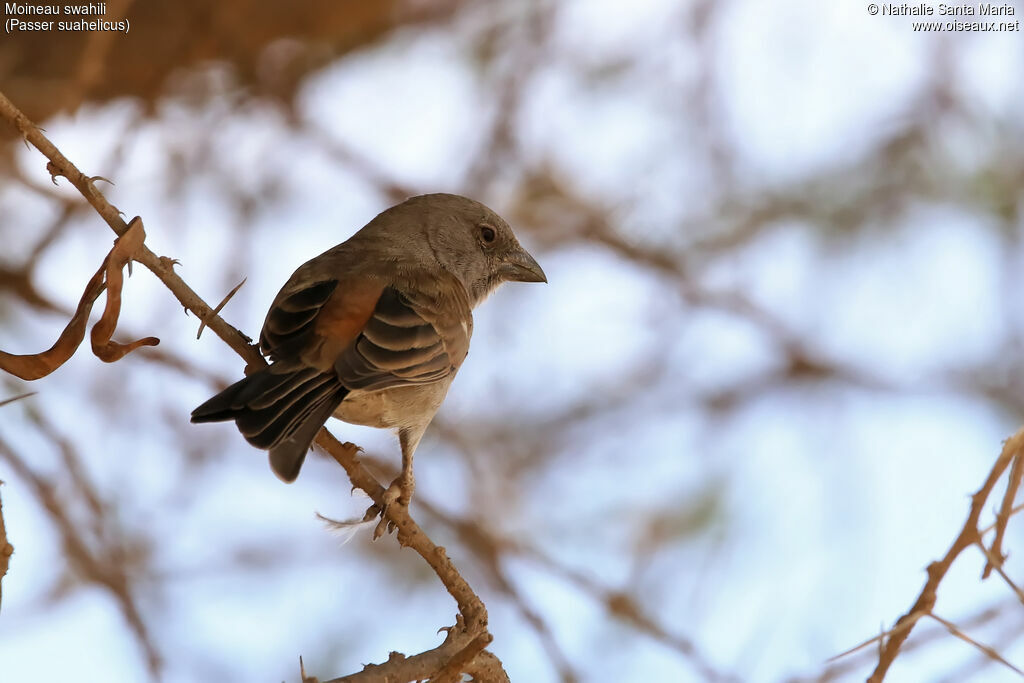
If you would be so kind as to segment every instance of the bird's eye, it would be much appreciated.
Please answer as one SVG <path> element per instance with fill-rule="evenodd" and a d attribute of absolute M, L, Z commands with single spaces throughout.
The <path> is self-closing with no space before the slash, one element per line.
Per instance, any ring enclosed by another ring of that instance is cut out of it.
<path fill-rule="evenodd" d="M 496 238 L 496 232 L 493 227 L 486 225 L 479 226 L 481 239 L 486 243 L 489 244 L 494 242 Z"/>

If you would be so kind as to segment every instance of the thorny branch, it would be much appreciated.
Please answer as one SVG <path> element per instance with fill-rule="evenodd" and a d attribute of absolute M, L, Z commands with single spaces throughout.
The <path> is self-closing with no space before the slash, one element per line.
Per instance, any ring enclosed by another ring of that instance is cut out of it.
<path fill-rule="evenodd" d="M 785 683 L 825 683 L 836 680 L 861 669 L 878 657 L 867 646 L 880 640 L 882 636 L 878 636 L 830 659 L 829 667 L 813 675 L 789 677 Z M 1012 616 L 1015 610 L 1015 604 L 1007 600 L 985 608 L 973 615 L 960 621 L 959 627 L 964 630 L 978 629 Z M 902 646 L 901 653 L 905 654 L 912 651 L 919 651 L 950 634 L 947 628 L 942 627 L 927 630 L 917 634 L 914 640 L 909 641 Z M 967 680 L 970 676 L 950 675 L 945 680 L 949 682 Z M 988 663 L 994 661 L 985 656 L 983 662 Z M 1009 629 L 1009 633 L 1014 634 L 1015 629 Z"/>
<path fill-rule="evenodd" d="M 1020 488 L 1024 471 L 1024 458 L 1017 456 L 1013 460 L 1008 482 L 1000 509 L 997 514 L 995 525 L 995 536 L 990 551 L 990 556 L 983 573 L 983 578 L 988 578 L 993 568 L 1001 571 L 1001 565 L 1006 558 L 1002 551 L 1002 545 L 1009 519 L 1013 513 L 1015 497 Z M 979 539 L 979 544 L 984 551 L 984 544 Z"/>
<path fill-rule="evenodd" d="M 119 237 L 128 230 L 128 224 L 121 218 L 121 212 L 107 201 L 105 197 L 96 187 L 93 178 L 86 176 L 57 149 L 39 129 L 0 91 L 0 116 L 13 125 L 27 141 L 39 150 L 49 161 L 47 168 L 52 177 L 65 176 Z M 201 299 L 173 270 L 174 260 L 158 256 L 142 244 L 135 255 L 135 260 L 143 264 L 166 285 L 184 307 L 206 323 L 210 328 L 248 363 L 264 364 L 262 357 L 255 346 L 240 332 L 218 316 L 212 316 L 212 308 Z"/>
<path fill-rule="evenodd" d="M 1009 466 L 1024 457 L 1024 428 L 1007 440 L 997 460 L 981 488 L 973 495 L 968 517 L 953 544 L 942 559 L 931 563 L 927 569 L 927 581 L 913 604 L 904 615 L 899 618 L 893 628 L 882 634 L 866 641 L 838 656 L 843 657 L 875 642 L 879 642 L 878 662 L 867 683 L 881 683 L 900 651 L 901 647 L 919 621 L 925 617 L 930 617 L 946 626 L 957 636 L 974 645 L 987 656 L 993 657 L 994 651 L 963 635 L 959 629 L 934 614 L 938 588 L 954 562 L 964 550 L 973 545 L 979 545 L 988 559 L 989 564 L 1001 571 L 1002 558 L 984 546 L 979 520 L 994 488 Z M 1010 511 L 1020 483 L 1020 478 L 1011 477 L 1004 501 L 1004 511 Z M 995 526 L 997 532 L 995 544 L 1002 538 L 1009 515 L 1000 514 Z M 1016 669 L 1004 661 L 1001 656 L 995 655 L 998 661 Z M 1015 586 L 1007 579 L 1008 584 L 1019 594 Z"/>
<path fill-rule="evenodd" d="M 350 444 L 341 444 L 324 428 L 315 441 L 344 467 L 354 485 L 364 490 L 396 528 L 399 543 L 416 551 L 430 566 L 457 603 L 460 613 L 444 642 L 438 648 L 410 657 L 395 654 L 384 664 L 367 666 L 362 672 L 338 679 L 334 683 L 361 681 L 409 681 L 425 679 L 449 667 L 453 660 L 459 661 L 461 671 L 477 671 L 480 680 L 500 681 L 508 679 L 499 660 L 482 649 L 494 638 L 487 632 L 487 613 L 484 605 L 447 556 L 443 548 L 435 545 L 411 517 L 407 508 L 399 505 L 384 506 L 383 488 L 355 458 L 358 448 Z M 64 176 L 72 183 L 119 237 L 126 234 L 128 227 L 117 208 L 110 204 L 94 184 L 94 178 L 87 177 L 55 147 L 31 121 L 0 92 L 0 116 L 8 121 L 49 160 L 47 168 L 53 178 Z M 266 364 L 257 348 L 248 338 L 217 315 L 173 270 L 174 260 L 157 256 L 141 243 L 132 256 L 154 273 L 186 309 L 194 314 L 252 366 L 258 367 Z M 5 457 L 23 477 L 33 483 L 41 500 L 47 500 L 49 488 L 8 448 L 0 443 Z M 143 622 L 131 602 L 121 605 L 127 610 L 126 617 L 145 643 Z M 148 652 L 151 669 L 156 671 L 161 665 L 156 650 Z M 69 521 L 64 536 L 65 543 L 76 543 Z M 89 557 L 88 552 L 83 548 L 82 557 Z"/>

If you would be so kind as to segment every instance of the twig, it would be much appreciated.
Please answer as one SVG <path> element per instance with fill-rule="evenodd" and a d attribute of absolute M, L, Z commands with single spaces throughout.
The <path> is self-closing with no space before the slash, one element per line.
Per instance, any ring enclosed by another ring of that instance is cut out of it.
<path fill-rule="evenodd" d="M 491 635 L 485 632 L 476 637 L 459 652 L 451 658 L 445 666 L 431 677 L 431 683 L 459 683 L 462 679 L 462 673 L 469 664 L 493 639 Z"/>
<path fill-rule="evenodd" d="M 637 601 L 627 594 L 604 586 L 585 574 L 563 566 L 539 550 L 521 541 L 498 537 L 490 530 L 473 520 L 456 519 L 424 499 L 418 502 L 433 517 L 451 528 L 467 546 L 475 549 L 499 587 L 517 601 L 511 584 L 504 575 L 497 563 L 498 547 L 503 548 L 516 556 L 530 560 L 561 578 L 603 605 L 608 612 L 660 643 L 675 650 L 685 657 L 706 681 L 736 681 L 735 677 L 715 669 L 690 639 L 671 633 L 643 610 Z M 566 661 L 564 656 L 551 648 L 558 647 L 547 628 L 531 621 L 529 614 L 523 616 L 533 626 L 542 642 L 548 640 L 545 644 L 557 666 Z M 571 673 L 567 666 L 559 666 L 564 680 Z"/>
<path fill-rule="evenodd" d="M 323 683 L 393 683 L 425 680 L 434 676 L 445 669 L 447 665 L 467 651 L 472 650 L 474 644 L 480 636 L 470 639 L 464 638 L 464 626 L 458 618 L 456 626 L 449 630 L 447 638 L 439 647 L 407 658 L 399 652 L 392 652 L 386 662 L 378 665 L 373 664 L 367 665 L 361 672 L 330 680 Z M 459 668 L 464 669 L 471 669 L 482 666 L 484 662 L 497 659 L 491 654 L 479 650 L 474 657 Z"/>
<path fill-rule="evenodd" d="M 877 642 L 889 633 L 885 633 L 862 643 L 846 652 L 829 659 L 827 668 L 817 674 L 805 676 L 795 676 L 785 679 L 787 683 L 825 683 L 839 679 L 843 676 L 861 668 L 871 659 L 872 653 L 864 649 L 869 645 Z M 986 608 L 962 621 L 964 628 L 980 628 L 1008 614 L 1017 612 L 1017 603 L 1007 601 Z M 933 629 L 918 633 L 914 640 L 906 643 L 900 651 L 904 657 L 909 651 L 919 650 L 947 635 L 948 631 L 942 628 Z M 966 676 L 955 676 L 946 677 L 949 682 L 967 680 Z"/>
<path fill-rule="evenodd" d="M 829 663 L 835 662 L 859 651 L 873 644 L 882 642 L 886 638 L 890 638 L 902 632 L 907 631 L 923 617 L 928 615 L 924 612 L 919 612 L 908 615 L 904 618 L 892 629 L 880 633 L 826 660 Z"/>
<path fill-rule="evenodd" d="M 1008 576 L 1003 568 L 1002 561 L 992 554 L 992 551 L 985 546 L 983 540 L 979 538 L 977 545 L 987 559 L 987 566 L 991 566 L 1004 580 L 1017 597 L 1020 602 L 1024 604 L 1024 591 Z M 983 579 L 987 577 L 983 575 Z"/>
<path fill-rule="evenodd" d="M 943 678 L 939 679 L 934 683 L 959 683 L 970 680 L 975 681 L 982 680 L 981 671 L 999 662 L 979 652 L 979 656 L 956 669 L 947 669 Z M 993 643 L 989 646 L 998 652 L 1006 650 L 1018 641 L 1024 631 L 1024 624 L 1020 623 L 1018 618 L 1018 623 L 1004 627 L 999 633 L 993 635 Z M 962 623 L 958 626 L 962 629 L 973 628 L 971 624 Z M 1019 605 L 1015 605 L 1011 613 L 1019 613 Z M 945 629 L 943 633 L 949 633 Z"/>
<path fill-rule="evenodd" d="M 971 645 L 980 651 L 989 658 L 1004 665 L 1019 675 L 1024 677 L 1024 672 L 1019 669 L 1004 658 L 996 651 L 992 648 L 977 641 L 967 635 L 951 622 L 933 613 L 930 617 L 940 623 L 948 629 L 950 633 Z"/>
<path fill-rule="evenodd" d="M 36 392 L 30 392 L 23 394 L 6 399 L 0 401 L 0 407 L 10 404 L 19 400 L 27 398 L 36 394 Z"/>
<path fill-rule="evenodd" d="M 1024 428 L 1006 440 L 1001 453 L 981 488 L 973 495 L 968 517 L 959 534 L 942 560 L 931 563 L 927 569 L 928 578 L 913 606 L 897 621 L 896 627 L 881 641 L 878 663 L 867 683 L 881 683 L 907 637 L 922 614 L 931 614 L 935 604 L 938 587 L 953 563 L 963 550 L 981 540 L 979 529 L 979 519 L 994 487 L 1014 458 L 1019 457 L 1024 449 Z M 899 627 L 908 624 L 904 629 Z"/>
<path fill-rule="evenodd" d="M 435 545 L 410 515 L 407 507 L 393 504 L 386 506 L 385 517 L 396 526 L 399 544 L 414 550 L 429 564 L 456 602 L 469 630 L 473 631 L 473 637 L 487 627 L 487 613 L 483 603 L 448 558 L 443 547 Z M 353 485 L 365 491 L 379 508 L 384 506 L 384 488 L 362 465 L 356 456 L 359 450 L 355 445 L 338 441 L 325 427 L 319 433 L 315 442 L 346 470 Z"/>
<path fill-rule="evenodd" d="M 988 558 L 983 574 L 983 578 L 988 578 L 993 568 L 1002 565 L 1006 558 L 1002 551 L 1002 545 L 1009 520 L 1013 512 L 1013 504 L 1024 477 L 1024 459 L 1019 455 L 1014 459 L 1009 478 L 1000 509 L 996 516 L 995 528 L 996 532 L 991 548 L 991 552 L 986 554 Z"/>
<path fill-rule="evenodd" d="M 49 160 L 47 168 L 53 177 L 65 176 L 119 237 L 129 229 L 118 209 L 108 202 L 104 195 L 96 189 L 92 178 L 86 176 L 58 150 L 38 128 L 0 91 L 0 117 L 8 121 L 35 147 Z M 156 256 L 147 246 L 142 244 L 135 259 L 156 275 L 175 296 L 182 305 L 202 320 L 207 320 L 208 326 L 249 364 L 266 364 L 257 349 L 236 329 L 217 316 L 211 318 L 212 308 L 195 293 L 173 270 L 172 260 Z"/>
<path fill-rule="evenodd" d="M 429 501 L 420 499 L 419 503 L 430 516 L 447 525 L 457 534 L 464 546 L 473 550 L 494 584 L 515 606 L 524 620 L 535 632 L 563 683 L 575 683 L 579 678 L 549 625 L 540 612 L 530 605 L 526 598 L 516 587 L 503 566 L 502 559 L 503 553 L 521 554 L 518 544 L 498 536 L 485 526 L 472 519 L 457 518 L 444 512 Z"/>
<path fill-rule="evenodd" d="M 1018 514 L 1024 510 L 1024 503 L 1013 507 L 1009 512 L 1009 516 L 1014 516 Z M 997 527 L 997 523 L 994 522 L 986 527 L 985 527 L 980 530 L 980 534 L 984 536 Z"/>
<path fill-rule="evenodd" d="M 472 676 L 472 680 L 479 683 L 510 683 L 510 680 L 499 659 L 489 651 L 485 650 L 481 652 L 465 667 L 464 672 Z"/>

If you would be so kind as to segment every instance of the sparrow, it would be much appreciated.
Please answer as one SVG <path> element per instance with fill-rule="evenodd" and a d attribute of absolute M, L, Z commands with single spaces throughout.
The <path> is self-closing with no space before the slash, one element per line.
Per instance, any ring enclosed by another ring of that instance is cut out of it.
<path fill-rule="evenodd" d="M 506 221 L 481 203 L 462 196 L 438 193 L 413 197 L 380 213 L 349 239 L 304 263 L 294 272 L 274 299 L 262 328 L 259 346 L 271 364 L 242 378 L 191 412 L 191 423 L 233 421 L 249 444 L 268 451 L 271 470 L 284 482 L 294 482 L 317 433 L 331 415 L 348 423 L 396 430 L 402 454 L 402 472 L 389 489 L 392 498 L 408 504 L 414 488 L 413 455 L 468 352 L 473 329 L 472 310 L 503 282 L 548 282 L 543 269 L 519 243 Z"/>

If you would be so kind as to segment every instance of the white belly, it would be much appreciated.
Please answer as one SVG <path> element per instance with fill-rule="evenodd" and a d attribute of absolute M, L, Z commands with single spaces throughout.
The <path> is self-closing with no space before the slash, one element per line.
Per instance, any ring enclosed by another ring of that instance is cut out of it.
<path fill-rule="evenodd" d="M 333 414 L 336 418 L 352 424 L 381 428 L 406 428 L 428 424 L 443 401 L 450 385 L 451 378 L 440 382 L 422 385 L 398 387 L 373 392 L 354 391 L 345 398 Z"/>

